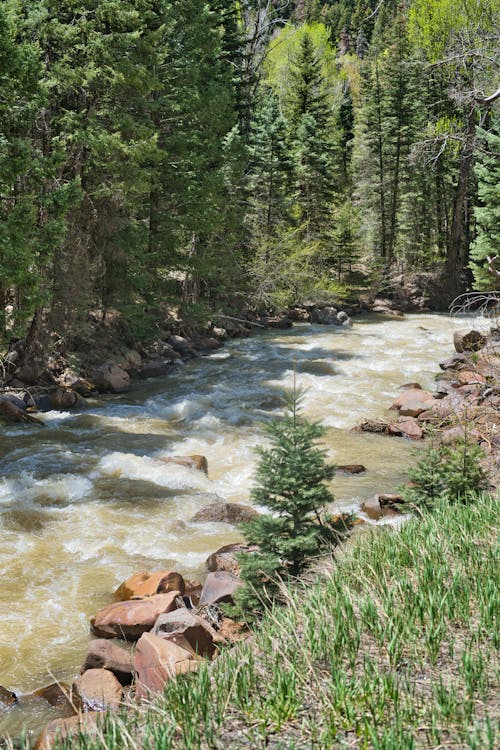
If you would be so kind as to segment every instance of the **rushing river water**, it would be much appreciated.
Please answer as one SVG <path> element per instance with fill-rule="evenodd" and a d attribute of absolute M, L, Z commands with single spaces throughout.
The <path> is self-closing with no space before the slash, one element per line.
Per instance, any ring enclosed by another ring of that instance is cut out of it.
<path fill-rule="evenodd" d="M 239 531 L 225 524 L 192 524 L 189 520 L 196 511 L 216 496 L 228 501 L 247 502 L 255 459 L 253 448 L 262 441 L 260 422 L 279 412 L 281 387 L 291 385 L 295 361 L 300 385 L 308 388 L 304 401 L 304 413 L 330 427 L 325 442 L 333 463 L 364 463 L 369 471 L 359 476 L 337 476 L 331 485 L 341 509 L 358 508 L 361 501 L 377 492 L 393 492 L 404 478 L 414 444 L 399 438 L 353 433 L 349 429 L 362 417 L 381 417 L 397 392 L 398 385 L 415 380 L 431 388 L 438 361 L 451 352 L 452 320 L 446 316 L 421 314 L 402 319 L 357 318 L 352 329 L 299 325 L 288 331 L 268 331 L 247 339 L 232 341 L 211 356 L 179 365 L 169 377 L 139 384 L 129 394 L 92 401 L 80 412 L 43 414 L 46 427 L 8 425 L 0 432 L 1 462 L 0 497 L 0 684 L 22 695 L 56 680 L 72 680 L 84 658 L 89 637 L 88 617 L 110 601 L 111 592 L 132 573 L 147 569 L 173 568 L 190 577 L 202 576 L 205 557 L 220 545 L 240 539 Z M 52 716 L 42 703 L 18 707 L 0 717 L 0 733 L 18 733 L 21 725 L 35 726 Z M 209 478 L 194 470 L 158 461 L 161 456 L 204 454 L 209 462 Z"/>

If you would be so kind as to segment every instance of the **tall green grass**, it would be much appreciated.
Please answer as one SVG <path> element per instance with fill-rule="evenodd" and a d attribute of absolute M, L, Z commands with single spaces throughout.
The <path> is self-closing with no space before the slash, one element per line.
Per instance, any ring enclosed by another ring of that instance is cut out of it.
<path fill-rule="evenodd" d="M 405 523 L 400 530 L 385 527 L 357 535 L 307 578 L 285 592 L 286 604 L 269 612 L 251 642 L 235 647 L 197 673 L 170 683 L 162 696 L 149 705 L 114 717 L 107 717 L 99 737 L 74 739 L 60 745 L 67 750 L 204 750 L 209 748 L 338 749 L 413 750 L 417 748 L 493 750 L 499 746 L 498 650 L 500 643 L 498 623 L 500 581 L 498 547 L 498 498 L 484 494 L 473 505 L 441 506 L 432 514 Z"/>

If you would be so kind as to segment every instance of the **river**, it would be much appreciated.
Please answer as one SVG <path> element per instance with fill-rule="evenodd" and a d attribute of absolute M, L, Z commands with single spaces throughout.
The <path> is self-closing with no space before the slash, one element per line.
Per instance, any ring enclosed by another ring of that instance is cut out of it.
<path fill-rule="evenodd" d="M 84 658 L 89 637 L 88 617 L 110 601 L 112 591 L 132 573 L 147 569 L 175 569 L 188 577 L 202 576 L 204 560 L 216 547 L 241 538 L 236 528 L 221 524 L 190 524 L 193 513 L 216 496 L 228 501 L 247 502 L 255 461 L 254 447 L 262 443 L 261 422 L 280 412 L 280 390 L 292 383 L 295 362 L 299 384 L 308 389 L 303 404 L 305 416 L 322 420 L 329 429 L 324 442 L 333 463 L 363 463 L 369 471 L 358 476 L 336 476 L 331 485 L 340 509 L 358 509 L 361 501 L 377 492 L 393 492 L 404 478 L 415 444 L 403 439 L 349 432 L 362 417 L 381 417 L 403 383 L 416 380 L 431 388 L 438 361 L 451 353 L 454 321 L 446 315 L 417 314 L 399 320 L 368 316 L 356 319 L 351 329 L 299 324 L 289 331 L 267 331 L 246 339 L 233 340 L 214 354 L 178 366 L 170 376 L 137 384 L 129 394 L 92 400 L 80 412 L 43 414 L 46 427 L 19 425 L 1 428 L 0 531 L 0 684 L 22 695 L 56 680 L 72 680 Z M 0 735 L 19 732 L 21 726 L 35 727 L 55 715 L 40 702 L 27 706 L 22 704 L 0 717 Z M 209 478 L 194 470 L 157 461 L 160 456 L 205 454 L 209 465 Z"/>

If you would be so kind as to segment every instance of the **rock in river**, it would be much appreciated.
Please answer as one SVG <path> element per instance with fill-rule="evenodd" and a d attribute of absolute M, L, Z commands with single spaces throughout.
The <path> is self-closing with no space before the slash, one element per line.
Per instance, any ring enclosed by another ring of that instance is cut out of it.
<path fill-rule="evenodd" d="M 104 711 L 108 709 L 117 709 L 122 699 L 123 693 L 122 686 L 112 672 L 108 670 L 100 668 L 94 668 L 86 671 L 74 681 L 73 686 L 74 692 L 78 697 L 84 710 L 99 711 Z"/>
<path fill-rule="evenodd" d="M 253 507 L 237 503 L 225 503 L 221 502 L 208 505 L 201 508 L 191 519 L 192 522 L 220 522 L 234 524 L 247 522 L 253 519 L 258 513 Z"/>
<path fill-rule="evenodd" d="M 145 599 L 133 600 L 115 603 L 106 607 L 90 620 L 92 630 L 97 637 L 108 638 L 121 638 L 127 640 L 135 640 L 153 627 L 159 615 L 171 611 L 176 608 L 176 598 L 182 595 L 179 590 L 164 594 L 158 594 Z"/>
<path fill-rule="evenodd" d="M 178 591 L 182 594 L 184 594 L 185 585 L 183 577 L 177 572 L 164 570 L 152 572 L 147 571 L 136 573 L 120 585 L 114 595 L 115 601 L 125 601 L 140 597 L 150 597 L 156 594 L 163 593 L 167 593 L 171 591 Z"/>
<path fill-rule="evenodd" d="M 122 685 L 127 685 L 132 681 L 133 667 L 133 657 L 131 652 L 109 640 L 103 639 L 96 639 L 90 642 L 86 658 L 81 670 L 82 674 L 87 671 L 93 669 L 106 669 L 113 673 Z"/>

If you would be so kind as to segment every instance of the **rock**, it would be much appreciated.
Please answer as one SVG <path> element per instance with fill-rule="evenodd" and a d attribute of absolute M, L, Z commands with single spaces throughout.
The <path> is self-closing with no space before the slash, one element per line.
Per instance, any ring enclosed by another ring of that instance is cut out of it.
<path fill-rule="evenodd" d="M 115 592 L 114 597 L 116 601 L 125 601 L 140 597 L 149 597 L 160 593 L 164 594 L 173 591 L 178 591 L 182 596 L 184 593 L 185 586 L 183 577 L 176 572 L 163 570 L 152 572 L 146 571 L 135 574 L 121 584 Z"/>
<path fill-rule="evenodd" d="M 132 681 L 133 665 L 133 657 L 130 652 L 110 641 L 105 639 L 97 639 L 90 642 L 86 658 L 81 670 L 82 674 L 87 671 L 93 669 L 105 669 L 110 671 L 118 680 L 123 685 L 127 685 Z"/>
<path fill-rule="evenodd" d="M 209 556 L 206 561 L 206 566 L 209 572 L 225 571 L 238 576 L 240 571 L 240 566 L 237 560 L 237 555 L 244 552 L 254 552 L 258 550 L 258 546 L 250 546 L 243 543 L 236 543 L 223 546 Z"/>
<path fill-rule="evenodd" d="M 208 505 L 201 508 L 191 519 L 192 522 L 214 522 L 235 524 L 248 522 L 257 516 L 258 512 L 250 506 L 237 503 L 225 503 L 221 502 Z"/>
<path fill-rule="evenodd" d="M 183 357 L 196 356 L 196 353 L 191 344 L 187 339 L 181 336 L 177 335 L 172 335 L 168 338 L 167 342 L 171 347 Z"/>
<path fill-rule="evenodd" d="M 222 345 L 221 341 L 217 338 L 213 337 L 204 337 L 197 340 L 196 344 L 198 349 L 202 352 L 207 352 L 214 351 L 220 349 Z"/>
<path fill-rule="evenodd" d="M 423 430 L 422 428 L 414 417 L 400 417 L 396 422 L 389 424 L 388 429 L 390 434 L 418 440 L 423 438 Z"/>
<path fill-rule="evenodd" d="M 268 317 L 262 318 L 262 324 L 270 328 L 277 329 L 288 329 L 292 327 L 293 323 L 291 319 L 285 316 L 275 316 L 273 317 Z"/>
<path fill-rule="evenodd" d="M 143 379 L 161 377 L 169 374 L 173 366 L 173 362 L 170 360 L 151 360 L 144 363 L 140 369 L 139 374 Z"/>
<path fill-rule="evenodd" d="M 397 506 L 404 503 L 404 499 L 400 494 L 390 493 L 386 493 L 384 494 L 379 494 L 376 496 L 380 504 L 381 508 L 389 508 L 395 511 L 399 511 Z"/>
<path fill-rule="evenodd" d="M 406 390 L 413 389 L 422 390 L 422 386 L 417 382 L 409 382 L 411 383 L 406 383 L 399 386 L 399 390 Z"/>
<path fill-rule="evenodd" d="M 432 409 L 436 401 L 430 392 L 419 389 L 409 389 L 402 392 L 389 408 L 392 410 L 399 410 L 401 416 L 408 416 L 415 417 L 427 410 Z"/>
<path fill-rule="evenodd" d="M 223 571 L 224 572 L 213 572 L 209 573 L 205 581 L 200 598 L 200 606 L 206 604 L 229 603 L 233 602 L 233 595 L 238 588 L 243 585 L 242 581 L 231 573 Z"/>
<path fill-rule="evenodd" d="M 444 431 L 441 435 L 441 443 L 444 445 L 453 445 L 466 439 L 471 442 L 478 443 L 481 441 L 481 435 L 476 429 L 464 430 L 464 428 L 460 426 L 455 426 Z"/>
<path fill-rule="evenodd" d="M 125 354 L 124 359 L 124 363 L 120 365 L 126 370 L 137 370 L 141 367 L 142 363 L 142 356 L 138 351 L 134 350 L 128 350 Z"/>
<path fill-rule="evenodd" d="M 329 306 L 320 308 L 316 307 L 311 310 L 309 316 L 310 323 L 314 323 L 326 325 L 341 325 L 337 317 L 338 312 L 336 308 Z"/>
<path fill-rule="evenodd" d="M 167 681 L 179 674 L 183 674 L 194 669 L 194 665 L 198 663 L 193 657 L 191 652 L 184 649 L 173 642 L 159 637 L 151 633 L 144 633 L 137 643 L 134 658 L 134 669 L 136 673 L 136 697 L 140 699 L 149 697 L 153 693 L 162 691 Z"/>
<path fill-rule="evenodd" d="M 43 422 L 25 411 L 25 407 L 22 408 L 14 403 L 7 397 L 0 397 L 0 418 L 12 422 L 20 422 L 31 423 L 39 425 L 43 425 Z"/>
<path fill-rule="evenodd" d="M 208 462 L 205 456 L 196 454 L 189 456 L 177 456 L 162 458 L 158 459 L 161 461 L 168 464 L 175 464 L 198 470 L 204 472 L 208 477 Z"/>
<path fill-rule="evenodd" d="M 7 710 L 18 703 L 18 699 L 14 692 L 11 691 L 0 685 L 0 711 Z"/>
<path fill-rule="evenodd" d="M 67 369 L 59 376 L 58 381 L 62 387 L 69 388 L 73 391 L 84 397 L 91 396 L 95 389 L 94 385 L 89 381 L 82 377 L 71 369 Z"/>
<path fill-rule="evenodd" d="M 200 598 L 202 589 L 203 588 L 201 583 L 197 581 L 186 581 L 186 586 L 184 596 L 183 598 L 186 603 L 192 607 L 190 608 L 196 607 L 199 603 Z"/>
<path fill-rule="evenodd" d="M 382 420 L 370 419 L 366 419 L 368 420 L 363 420 L 351 429 L 352 432 L 365 432 L 381 434 L 387 434 L 388 430 L 388 423 Z"/>
<path fill-rule="evenodd" d="M 179 591 L 173 591 L 165 594 L 158 594 L 146 599 L 132 600 L 112 604 L 106 607 L 90 620 L 92 630 L 97 637 L 108 638 L 121 638 L 127 640 L 136 640 L 143 633 L 151 629 L 160 614 L 171 611 L 176 608 L 176 598 L 182 595 Z"/>
<path fill-rule="evenodd" d="M 101 714 L 98 712 L 88 712 L 77 716 L 60 719 L 56 719 L 47 724 L 39 736 L 35 745 L 34 750 L 52 750 L 57 741 L 61 742 L 67 738 L 75 736 L 81 733 L 91 736 L 95 736 L 98 731 L 98 718 Z"/>
<path fill-rule="evenodd" d="M 84 710 L 99 711 L 104 711 L 108 709 L 117 709 L 123 697 L 123 690 L 120 683 L 112 672 L 101 668 L 94 668 L 86 671 L 73 682 L 73 690 L 80 700 Z"/>
<path fill-rule="evenodd" d="M 130 386 L 130 376 L 124 369 L 113 363 L 108 363 L 92 371 L 90 378 L 97 389 L 101 392 L 123 393 L 129 390 Z"/>
<path fill-rule="evenodd" d="M 444 371 L 456 369 L 462 364 L 469 361 L 467 355 L 463 353 L 457 353 L 439 363 L 439 367 Z"/>
<path fill-rule="evenodd" d="M 461 370 L 458 374 L 457 378 L 459 383 L 463 385 L 482 384 L 486 384 L 486 377 L 476 372 L 464 370 Z"/>
<path fill-rule="evenodd" d="M 213 335 L 222 341 L 226 340 L 228 336 L 226 329 L 222 328 L 223 327 L 214 326 L 212 329 Z"/>
<path fill-rule="evenodd" d="M 448 394 L 453 392 L 453 387 L 451 382 L 444 380 L 440 380 L 436 382 L 435 391 L 435 398 L 441 399 L 448 395 Z"/>
<path fill-rule="evenodd" d="M 336 471 L 341 472 L 347 474 L 357 474 L 361 473 L 366 472 L 366 467 L 363 465 L 358 465 L 355 464 L 351 465 L 340 465 L 336 466 Z"/>
<path fill-rule="evenodd" d="M 71 708 L 73 712 L 71 689 L 66 683 L 54 683 L 34 691 L 31 695 L 34 697 L 41 698 L 54 707 L 67 707 Z"/>
<path fill-rule="evenodd" d="M 382 495 L 378 495 L 363 502 L 360 509 L 372 520 L 380 520 L 381 518 L 394 517 L 398 516 L 399 514 L 388 502 L 383 506 L 381 498 L 393 497 L 392 496 Z"/>
<path fill-rule="evenodd" d="M 79 404 L 80 400 L 75 390 L 67 388 L 57 388 L 55 391 L 49 394 L 52 409 L 66 411 L 73 408 Z"/>
<path fill-rule="evenodd" d="M 244 623 L 237 622 L 224 616 L 218 627 L 218 636 L 228 643 L 236 643 L 240 642 L 248 637 L 250 633 Z"/>
<path fill-rule="evenodd" d="M 186 650 L 191 650 L 196 655 L 211 658 L 216 648 L 216 643 L 219 639 L 216 632 L 206 620 L 187 609 L 178 609 L 178 610 L 159 616 L 152 631 L 154 635 L 172 641 Z"/>
<path fill-rule="evenodd" d="M 456 352 L 461 353 L 468 351 L 477 351 L 485 346 L 488 337 L 475 330 L 471 330 L 469 331 L 454 331 L 453 340 Z"/>

